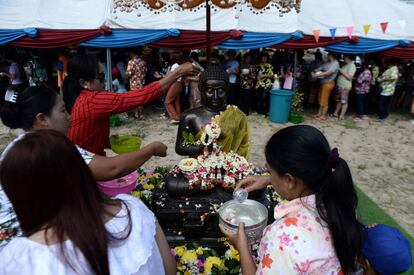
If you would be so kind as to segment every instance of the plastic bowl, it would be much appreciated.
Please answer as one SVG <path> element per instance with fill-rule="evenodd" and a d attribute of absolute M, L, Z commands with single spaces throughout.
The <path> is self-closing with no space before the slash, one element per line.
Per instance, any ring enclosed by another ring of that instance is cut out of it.
<path fill-rule="evenodd" d="M 238 225 L 241 221 L 245 223 L 245 230 L 247 237 L 249 241 L 255 241 L 260 239 L 262 235 L 263 231 L 267 224 L 268 215 L 268 211 L 264 205 L 258 202 L 253 200 L 248 199 L 240 203 L 235 200 L 231 200 L 225 203 L 220 207 L 218 211 L 219 217 L 219 223 L 223 225 L 227 229 L 235 233 L 236 233 L 238 229 Z"/>
<path fill-rule="evenodd" d="M 131 152 L 138 150 L 140 147 L 142 142 L 140 138 L 136 136 L 124 135 L 126 136 L 114 136 L 110 138 L 110 142 L 111 148 L 115 153 L 120 154 Z"/>
<path fill-rule="evenodd" d="M 135 171 L 121 178 L 108 181 L 99 181 L 98 184 L 99 187 L 102 192 L 109 196 L 115 196 L 119 194 L 127 194 L 131 193 L 134 188 L 136 187 L 136 183 L 139 175 L 137 171 Z"/>

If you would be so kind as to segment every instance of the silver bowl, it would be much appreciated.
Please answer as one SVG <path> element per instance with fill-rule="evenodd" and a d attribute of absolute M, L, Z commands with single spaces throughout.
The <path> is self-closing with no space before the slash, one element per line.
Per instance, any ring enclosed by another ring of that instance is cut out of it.
<path fill-rule="evenodd" d="M 255 241 L 261 238 L 263 231 L 267 224 L 268 215 L 268 211 L 264 205 L 258 202 L 253 200 L 248 199 L 240 203 L 235 200 L 231 200 L 225 203 L 220 207 L 218 211 L 219 217 L 219 223 L 225 228 L 235 233 L 237 232 L 238 226 L 239 223 L 244 222 L 245 226 L 245 230 L 247 237 L 249 241 Z"/>

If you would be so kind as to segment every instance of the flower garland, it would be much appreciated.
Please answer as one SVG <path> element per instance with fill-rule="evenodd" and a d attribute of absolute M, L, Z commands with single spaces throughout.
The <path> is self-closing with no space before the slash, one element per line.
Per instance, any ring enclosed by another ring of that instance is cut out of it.
<path fill-rule="evenodd" d="M 194 187 L 199 185 L 202 190 L 212 189 L 216 185 L 222 185 L 225 189 L 234 188 L 237 181 L 242 179 L 251 174 L 253 167 L 245 158 L 233 152 L 225 153 L 219 149 L 218 141 L 221 131 L 219 125 L 213 120 L 205 126 L 205 130 L 201 137 L 200 141 L 204 146 L 203 155 L 201 155 L 196 159 L 188 159 L 184 162 L 191 162 L 197 164 L 191 169 L 178 164 L 172 171 L 175 175 L 182 173 L 189 182 L 189 189 L 193 189 Z M 208 146 L 212 145 L 211 150 Z"/>
<path fill-rule="evenodd" d="M 176 175 L 182 173 L 189 182 L 189 190 L 199 185 L 202 190 L 212 189 L 216 185 L 220 185 L 227 189 L 234 188 L 237 181 L 243 179 L 252 173 L 253 167 L 245 158 L 231 151 L 227 153 L 221 151 L 218 142 L 221 132 L 220 126 L 218 124 L 218 120 L 221 114 L 217 114 L 204 128 L 204 131 L 199 140 L 194 142 L 199 142 L 204 146 L 203 155 L 201 155 L 196 159 L 185 159 L 178 165 L 173 168 L 172 173 Z M 191 167 L 180 165 L 183 163 L 192 163 Z M 226 108 L 237 108 L 236 106 L 230 105 Z"/>

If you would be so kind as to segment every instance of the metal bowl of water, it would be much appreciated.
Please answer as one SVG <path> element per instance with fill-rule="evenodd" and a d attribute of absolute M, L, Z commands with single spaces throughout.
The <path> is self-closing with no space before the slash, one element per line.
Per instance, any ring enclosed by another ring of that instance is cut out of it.
<path fill-rule="evenodd" d="M 258 202 L 253 200 L 248 199 L 241 202 L 235 200 L 231 200 L 225 203 L 220 207 L 218 211 L 219 217 L 219 223 L 223 225 L 225 228 L 234 232 L 237 232 L 238 224 L 242 222 L 245 224 L 245 230 L 247 237 L 249 241 L 255 241 L 261 238 L 263 231 L 267 224 L 268 215 L 268 211 L 264 205 Z"/>

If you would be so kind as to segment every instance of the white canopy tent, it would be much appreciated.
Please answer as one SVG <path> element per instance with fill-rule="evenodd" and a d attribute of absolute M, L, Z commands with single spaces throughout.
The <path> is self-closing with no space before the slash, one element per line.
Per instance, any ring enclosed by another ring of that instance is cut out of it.
<path fill-rule="evenodd" d="M 302 0 L 300 4 L 301 8 L 298 14 L 294 9 L 280 17 L 277 8 L 268 4 L 269 9 L 262 9 L 258 15 L 256 10 L 250 9 L 249 4 L 237 4 L 234 8 L 224 9 L 212 6 L 211 17 L 211 31 L 224 31 L 234 29 L 251 32 L 288 33 L 299 30 L 306 34 L 312 35 L 314 30 L 320 30 L 320 36 L 331 36 L 329 29 L 336 28 L 336 36 L 348 36 L 347 27 L 353 27 L 353 35 L 364 37 L 391 40 L 405 39 L 414 40 L 414 1 L 410 0 L 311 0 Z M 96 29 L 105 24 L 112 28 L 141 29 L 162 29 L 173 28 L 191 30 L 205 30 L 206 24 L 204 4 L 193 10 L 184 9 L 176 10 L 173 3 L 156 14 L 142 4 L 138 7 L 129 12 L 121 12 L 119 8 L 115 10 L 113 0 L 2 0 L 0 14 L 0 29 L 17 29 L 29 27 L 51 29 Z M 388 22 L 388 26 L 385 32 L 381 30 L 380 22 Z M 368 35 L 365 35 L 363 25 L 371 24 Z M 140 1 L 132 0 L 134 2 L 140 3 Z"/>

